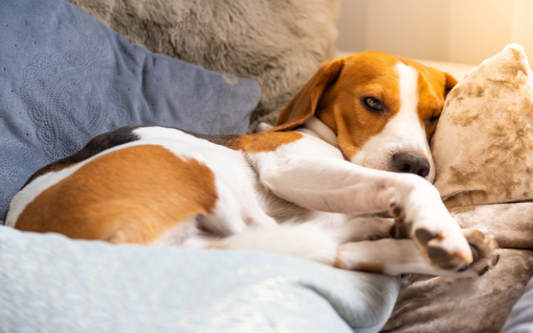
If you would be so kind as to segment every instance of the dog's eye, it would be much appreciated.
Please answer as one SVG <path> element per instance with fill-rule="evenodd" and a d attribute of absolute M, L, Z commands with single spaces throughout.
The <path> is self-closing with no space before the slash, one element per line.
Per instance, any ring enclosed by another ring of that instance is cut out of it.
<path fill-rule="evenodd" d="M 371 97 L 366 97 L 364 100 L 365 104 L 372 109 L 378 111 L 382 111 L 383 109 L 383 107 L 382 102 L 375 98 Z"/>
<path fill-rule="evenodd" d="M 431 117 L 426 123 L 426 126 L 430 126 L 432 125 L 439 119 L 440 115 L 439 115 Z"/>

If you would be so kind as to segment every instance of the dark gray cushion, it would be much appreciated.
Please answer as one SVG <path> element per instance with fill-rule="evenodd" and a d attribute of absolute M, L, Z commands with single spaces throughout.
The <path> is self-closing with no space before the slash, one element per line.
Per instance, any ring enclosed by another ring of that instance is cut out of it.
<path fill-rule="evenodd" d="M 10 200 L 31 174 L 46 164 L 75 152 L 96 135 L 125 125 L 154 124 L 173 126 L 200 133 L 218 134 L 241 133 L 246 131 L 250 114 L 260 99 L 260 89 L 255 81 L 214 73 L 169 57 L 151 53 L 143 47 L 129 42 L 76 7 L 63 0 L 0 0 L 0 220 L 5 216 Z"/>

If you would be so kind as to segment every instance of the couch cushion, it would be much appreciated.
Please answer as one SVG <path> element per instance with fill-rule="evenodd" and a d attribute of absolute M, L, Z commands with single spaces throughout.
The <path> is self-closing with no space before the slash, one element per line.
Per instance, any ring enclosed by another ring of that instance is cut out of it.
<path fill-rule="evenodd" d="M 58 234 L 40 234 L 20 231 L 7 227 L 0 227 L 0 323 L 1 332 L 52 332 L 56 333 L 85 332 L 148 332 L 152 333 L 175 332 L 325 332 L 378 332 L 390 314 L 398 293 L 398 279 L 389 276 L 345 271 L 302 259 L 269 253 L 146 247 L 128 244 L 114 245 L 97 241 L 75 241 Z"/>
<path fill-rule="evenodd" d="M 533 275 L 533 255 L 529 249 L 533 249 L 533 202 L 515 202 L 533 200 L 533 193 L 530 188 L 533 178 L 530 168 L 533 161 L 533 135 L 530 129 L 533 125 L 533 78 L 522 47 L 510 44 L 499 54 L 485 61 L 473 70 L 450 92 L 431 145 L 437 171 L 436 185 L 455 219 L 465 228 L 475 228 L 493 235 L 502 247 L 511 248 L 502 250 L 499 262 L 494 268 L 478 279 L 454 279 L 416 275 L 402 276 L 402 286 L 397 304 L 385 329 L 394 332 L 408 333 L 433 331 L 443 332 L 495 333 L 500 332 L 511 309 L 523 293 L 526 285 Z"/>
<path fill-rule="evenodd" d="M 245 132 L 249 122 L 249 116 L 260 98 L 260 89 L 255 81 L 214 73 L 169 57 L 151 53 L 141 46 L 133 44 L 71 4 L 63 0 L 1 0 L 0 5 L 0 19 L 2 31 L 0 37 L 0 139 L 0 221 L 5 214 L 10 200 L 32 173 L 48 163 L 76 152 L 95 135 L 126 125 L 155 124 L 173 126 L 200 133 L 225 134 Z"/>
<path fill-rule="evenodd" d="M 499 263 L 489 272 L 477 279 L 467 278 L 458 279 L 426 276 L 412 273 L 401 278 L 401 290 L 393 314 L 385 327 L 385 331 L 408 333 L 433 332 L 437 333 L 499 333 L 513 306 L 521 296 L 528 282 L 533 275 L 533 255 L 530 251 L 507 249 L 502 251 Z"/>
<path fill-rule="evenodd" d="M 521 46 L 512 43 L 496 56 L 486 60 L 467 75 L 450 93 L 431 144 L 437 174 L 435 183 L 448 207 L 510 202 L 533 199 L 533 192 L 531 186 L 533 182 L 533 130 L 533 75 L 527 62 L 527 58 Z"/>

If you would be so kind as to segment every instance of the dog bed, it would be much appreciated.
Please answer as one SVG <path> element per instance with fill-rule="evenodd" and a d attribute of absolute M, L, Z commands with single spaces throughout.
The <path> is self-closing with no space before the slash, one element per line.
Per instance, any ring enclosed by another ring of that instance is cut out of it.
<path fill-rule="evenodd" d="M 499 262 L 494 269 L 477 279 L 454 279 L 413 275 L 402 277 L 402 288 L 392 316 L 383 330 L 389 332 L 500 332 L 513 306 L 523 293 L 526 285 L 533 275 L 533 211 L 533 192 L 530 187 L 533 182 L 533 174 L 530 169 L 533 158 L 533 77 L 522 47 L 512 43 L 500 53 L 484 62 L 469 73 L 450 93 L 431 144 L 437 175 L 435 183 L 452 214 L 464 228 L 474 228 L 494 235 L 502 249 Z"/>

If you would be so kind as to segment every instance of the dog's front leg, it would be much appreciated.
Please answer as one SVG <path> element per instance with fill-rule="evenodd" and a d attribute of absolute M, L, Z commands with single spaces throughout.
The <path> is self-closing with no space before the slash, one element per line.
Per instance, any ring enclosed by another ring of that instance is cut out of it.
<path fill-rule="evenodd" d="M 394 184 L 394 193 L 389 203 L 389 211 L 397 220 L 402 234 L 414 240 L 419 249 L 430 259 L 432 265 L 447 270 L 466 269 L 474 260 L 473 254 L 469 244 L 458 224 L 452 217 L 442 202 L 440 195 L 435 187 L 420 177 L 410 174 L 391 174 Z"/>
<path fill-rule="evenodd" d="M 408 174 L 401 174 L 370 169 L 355 165 L 344 160 L 319 142 L 305 142 L 288 145 L 272 152 L 249 155 L 250 160 L 258 173 L 261 183 L 272 191 L 277 196 L 311 210 L 350 214 L 355 215 L 390 210 L 393 215 L 404 221 L 403 227 L 408 237 L 413 238 L 420 251 L 429 258 L 432 264 L 443 269 L 454 270 L 467 266 L 473 262 L 473 256 L 469 245 L 458 224 L 451 216 L 442 202 L 439 194 L 434 186 L 419 176 Z"/>

